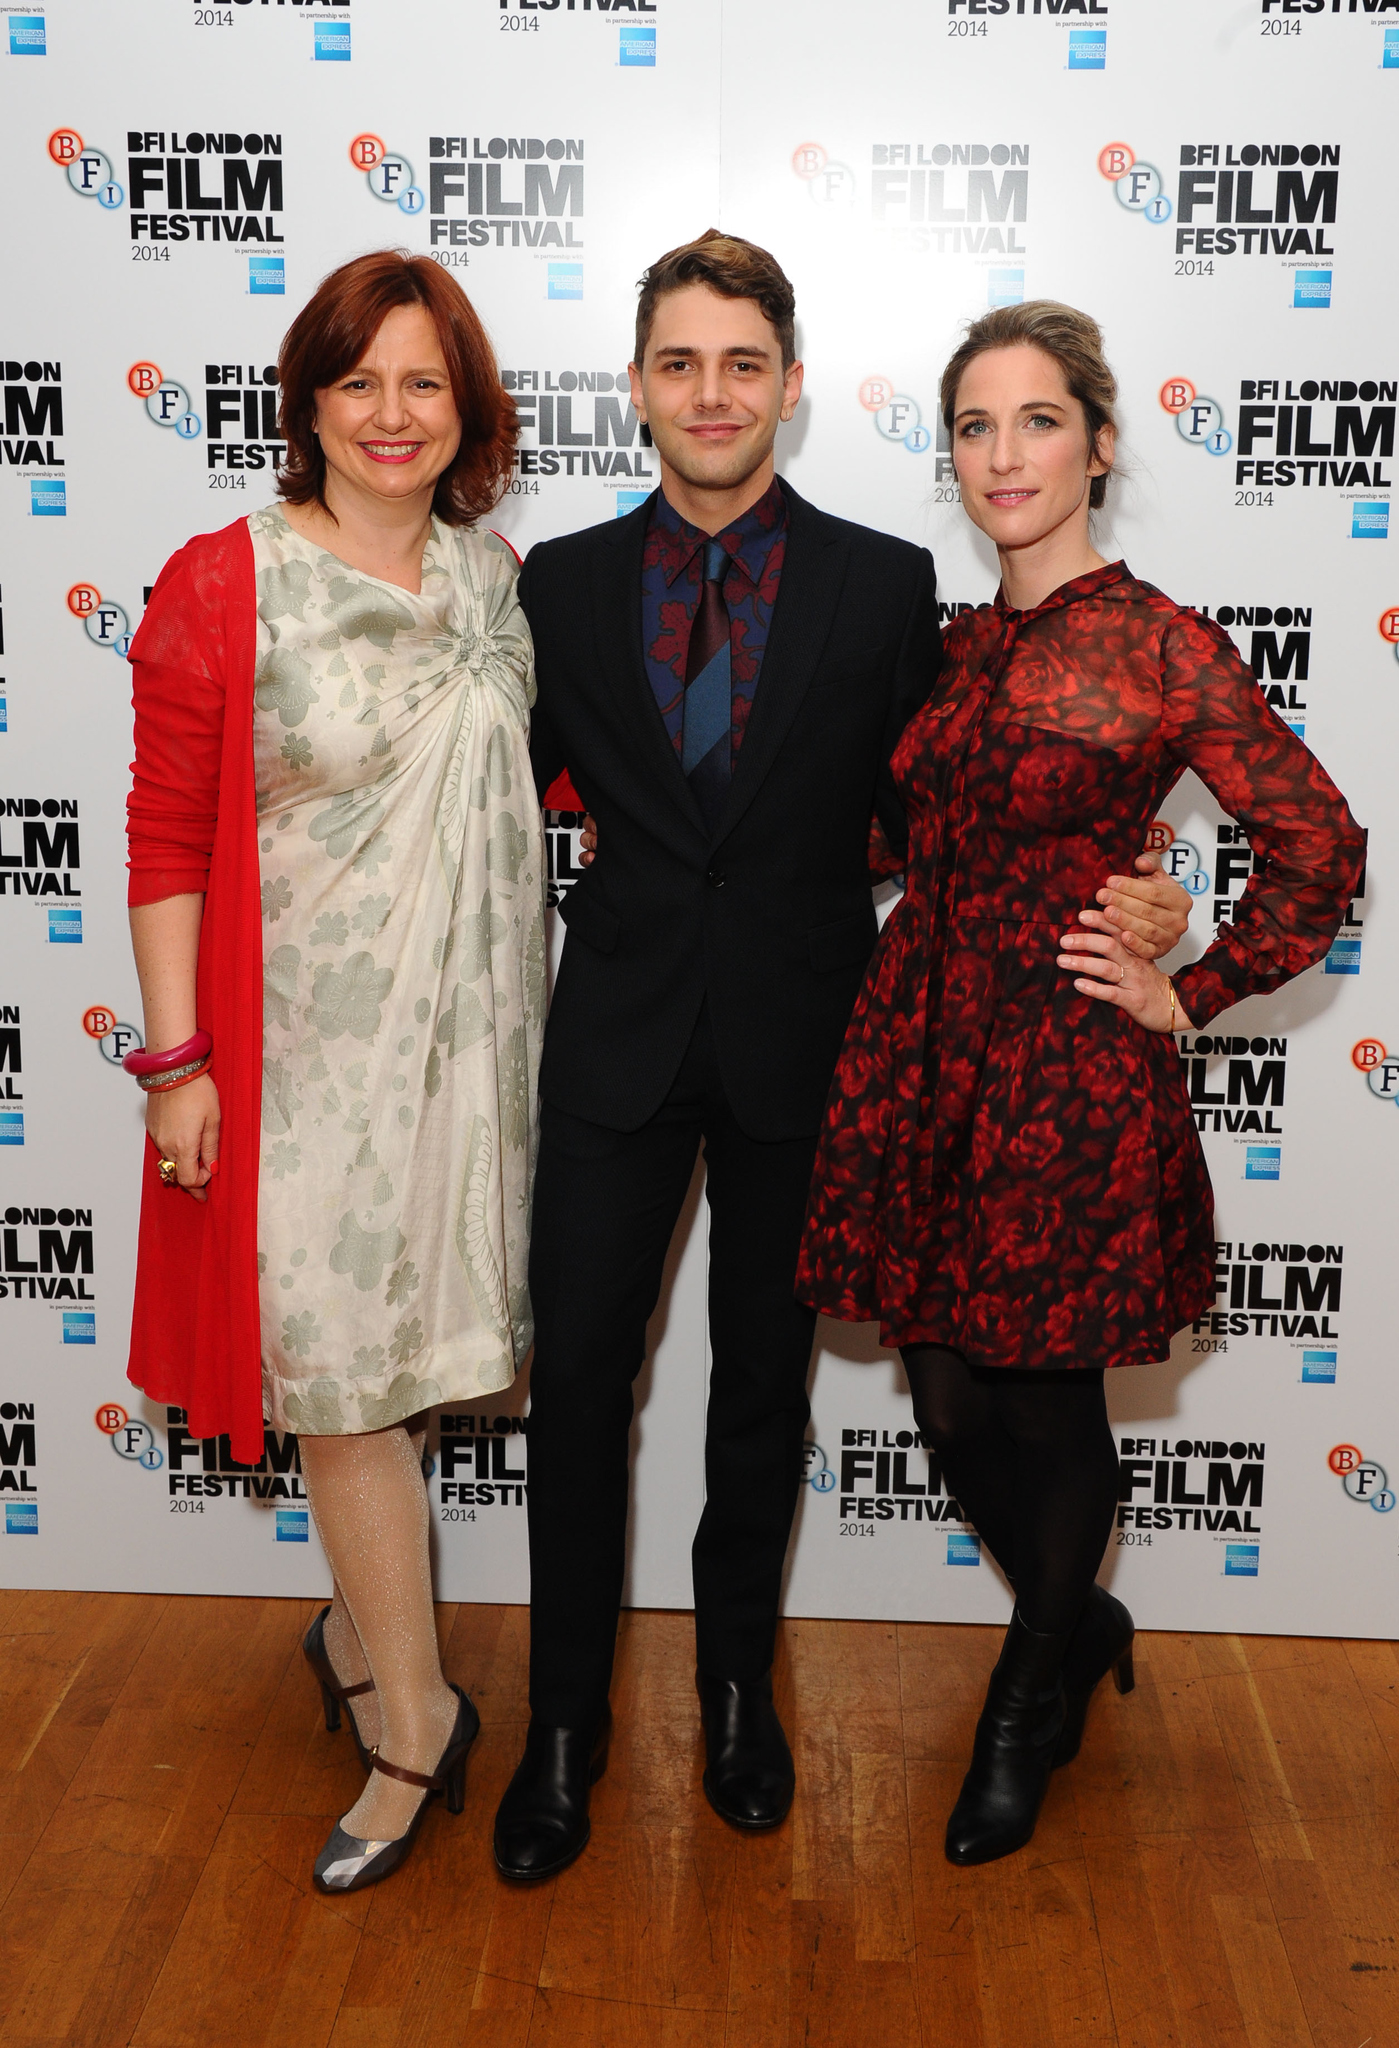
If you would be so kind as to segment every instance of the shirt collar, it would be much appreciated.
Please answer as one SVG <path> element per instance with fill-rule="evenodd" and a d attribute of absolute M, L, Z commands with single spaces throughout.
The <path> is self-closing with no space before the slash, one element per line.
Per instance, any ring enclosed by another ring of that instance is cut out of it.
<path fill-rule="evenodd" d="M 771 548 L 787 524 L 787 508 L 779 480 L 775 476 L 767 491 L 732 524 L 711 537 L 685 519 L 670 505 L 663 490 L 657 490 L 651 516 L 652 549 L 668 585 L 673 585 L 711 538 L 719 541 L 745 577 L 755 588 L 761 581 Z"/>

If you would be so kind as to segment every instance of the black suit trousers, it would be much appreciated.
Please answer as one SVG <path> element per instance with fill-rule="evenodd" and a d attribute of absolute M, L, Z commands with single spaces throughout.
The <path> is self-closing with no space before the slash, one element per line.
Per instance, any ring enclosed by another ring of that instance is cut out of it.
<path fill-rule="evenodd" d="M 646 1324 L 658 1301 L 664 1260 L 703 1143 L 710 1214 L 709 1312 L 712 1357 L 705 1443 L 706 1499 L 692 1551 L 698 1667 L 709 1676 L 759 1678 L 772 1661 L 783 1568 L 800 1480 L 815 1313 L 795 1301 L 793 1284 L 816 1138 L 759 1141 L 744 1135 L 724 1094 L 706 1010 L 702 1012 L 679 1072 L 661 1108 L 638 1131 L 620 1132 L 543 1105 L 530 1267 L 536 1331 L 529 1424 L 529 1527 L 532 1582 L 530 1704 L 536 1720 L 578 1728 L 596 1721 L 607 1699 L 624 1576 L 633 1383 L 644 1361 Z"/>

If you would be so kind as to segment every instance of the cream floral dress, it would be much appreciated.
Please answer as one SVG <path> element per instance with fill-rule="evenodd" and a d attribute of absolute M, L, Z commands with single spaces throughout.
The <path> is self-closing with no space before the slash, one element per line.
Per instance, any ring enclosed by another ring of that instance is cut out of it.
<path fill-rule="evenodd" d="M 440 1402 L 469 1398 L 506 1387 L 533 1339 L 526 1279 L 538 1061 L 545 1001 L 543 840 L 527 745 L 534 686 L 530 634 L 515 597 L 516 560 L 494 535 L 431 525 L 419 596 L 359 572 L 294 532 L 277 508 L 250 517 L 259 597 L 254 737 L 264 943 L 264 1065 L 258 1240 L 265 1414 L 272 1425 L 311 1434 L 374 1431 Z"/>

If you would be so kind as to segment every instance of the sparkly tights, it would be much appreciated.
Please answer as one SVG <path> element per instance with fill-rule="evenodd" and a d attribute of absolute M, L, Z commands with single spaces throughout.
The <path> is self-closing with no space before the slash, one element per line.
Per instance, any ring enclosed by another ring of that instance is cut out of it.
<path fill-rule="evenodd" d="M 918 1429 L 937 1453 L 950 1490 L 1015 1588 L 1022 1619 L 1033 1630 L 1051 1633 L 1072 1629 L 1105 1553 L 1117 1501 L 1117 1455 L 1106 1411 L 1102 1368 L 1055 1371 L 971 1368 L 959 1353 L 938 1346 L 907 1346 L 902 1352 Z"/>
<path fill-rule="evenodd" d="M 377 1690 L 348 1702 L 367 1746 L 380 1742 L 385 1759 L 421 1773 L 433 1772 L 451 1733 L 458 1703 L 443 1678 L 436 1637 L 428 1544 L 429 1508 L 421 1465 L 426 1416 L 413 1429 L 400 1425 L 362 1435 L 300 1437 L 302 1471 L 317 1529 L 334 1576 L 334 1598 L 324 1634 L 327 1653 L 342 1685 L 372 1677 Z M 340 1822 L 346 1832 L 360 1839 L 392 1840 L 404 1833 L 424 1795 L 421 1790 L 373 1771 L 359 1799 Z"/>

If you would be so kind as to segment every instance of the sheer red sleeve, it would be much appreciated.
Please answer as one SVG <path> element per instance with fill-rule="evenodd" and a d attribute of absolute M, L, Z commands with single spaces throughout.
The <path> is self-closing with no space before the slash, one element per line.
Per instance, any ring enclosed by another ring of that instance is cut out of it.
<path fill-rule="evenodd" d="M 1162 736 L 1173 757 L 1194 770 L 1227 813 L 1245 827 L 1254 855 L 1253 873 L 1232 917 L 1200 960 L 1172 976 L 1180 999 L 1197 1027 L 1243 997 L 1275 988 L 1324 957 L 1358 884 L 1365 856 L 1365 834 L 1321 763 L 1269 707 L 1257 683 L 1223 630 L 1191 613 L 1181 613 L 1168 628 L 1164 642 Z"/>
<path fill-rule="evenodd" d="M 882 821 L 876 811 L 871 820 L 867 849 L 867 864 L 871 882 L 876 885 L 903 873 L 907 865 L 907 855 L 896 853 L 890 846 Z"/>
<path fill-rule="evenodd" d="M 132 649 L 135 756 L 128 806 L 129 904 L 133 906 L 206 890 L 219 804 L 219 782 L 225 699 L 210 641 L 218 628 L 200 596 L 188 548 L 173 556 L 160 575 Z"/>

